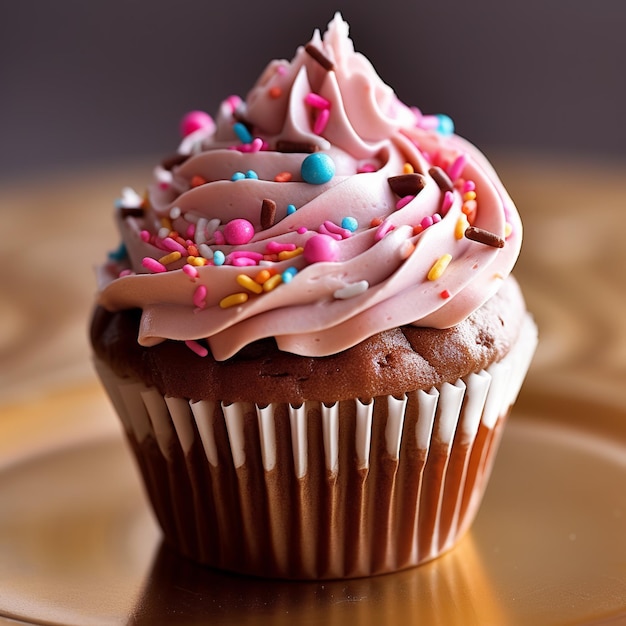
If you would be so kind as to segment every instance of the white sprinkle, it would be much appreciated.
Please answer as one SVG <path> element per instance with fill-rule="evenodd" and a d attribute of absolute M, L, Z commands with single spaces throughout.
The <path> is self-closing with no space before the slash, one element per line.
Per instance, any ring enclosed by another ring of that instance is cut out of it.
<path fill-rule="evenodd" d="M 208 221 L 206 218 L 200 217 L 197 221 L 195 233 L 194 240 L 197 245 L 204 244 L 207 240 L 206 228 L 207 228 Z"/>
<path fill-rule="evenodd" d="M 169 237 L 170 233 L 171 232 L 169 228 L 165 227 L 161 227 L 158 232 L 158 236 L 160 239 L 164 239 L 168 237 Z"/>
<path fill-rule="evenodd" d="M 213 251 L 211 247 L 205 243 L 202 243 L 198 245 L 198 250 L 202 257 L 203 257 L 207 259 L 212 259 L 213 257 Z"/>
<path fill-rule="evenodd" d="M 173 220 L 178 218 L 181 214 L 181 209 L 175 206 L 170 209 L 169 216 Z"/>
<path fill-rule="evenodd" d="M 348 299 L 354 297 L 363 293 L 369 288 L 369 284 L 366 280 L 362 280 L 348 285 L 335 291 L 333 295 L 337 299 Z"/>
<path fill-rule="evenodd" d="M 207 236 L 210 237 L 212 236 L 220 225 L 222 221 L 218 218 L 212 218 L 208 223 L 206 228 Z"/>
<path fill-rule="evenodd" d="M 186 212 L 183 216 L 186 221 L 197 224 L 200 219 L 202 219 L 201 217 L 191 212 Z"/>

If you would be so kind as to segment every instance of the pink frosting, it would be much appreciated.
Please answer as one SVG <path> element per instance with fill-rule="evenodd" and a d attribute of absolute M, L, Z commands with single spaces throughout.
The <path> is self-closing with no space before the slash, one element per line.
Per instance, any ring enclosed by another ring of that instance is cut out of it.
<path fill-rule="evenodd" d="M 213 124 L 203 124 L 184 138 L 177 152 L 189 158 L 169 169 L 157 167 L 147 197 L 137 209 L 126 197 L 121 201 L 116 218 L 126 251 L 100 268 L 98 303 L 110 310 L 143 309 L 138 341 L 147 347 L 166 339 L 205 342 L 217 360 L 227 359 L 248 343 L 273 336 L 282 350 L 318 357 L 341 351 L 380 331 L 405 324 L 443 328 L 459 323 L 492 296 L 512 269 L 521 247 L 522 229 L 518 213 L 491 166 L 477 149 L 455 134 L 435 129 L 437 120 L 401 103 L 391 88 L 382 82 L 367 59 L 354 51 L 346 23 L 337 14 L 322 38 L 316 30 L 308 48 L 299 48 L 292 61 L 272 61 L 244 100 L 232 97 L 224 101 Z M 335 169 L 326 182 L 304 182 L 300 165 L 313 148 L 331 158 Z M 402 196 L 388 180 L 411 170 L 423 176 L 420 188 Z M 498 248 L 463 236 L 469 223 L 496 236 L 504 245 Z M 317 59 L 309 46 L 319 50 L 332 67 Z M 311 147 L 293 153 L 294 142 Z"/>

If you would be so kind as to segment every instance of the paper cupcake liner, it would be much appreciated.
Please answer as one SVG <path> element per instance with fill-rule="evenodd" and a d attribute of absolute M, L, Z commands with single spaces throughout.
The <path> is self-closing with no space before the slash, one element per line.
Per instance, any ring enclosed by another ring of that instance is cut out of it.
<path fill-rule="evenodd" d="M 399 570 L 423 563 L 450 549 L 475 517 L 492 466 L 504 420 L 518 393 L 536 345 L 536 328 L 529 318 L 515 347 L 503 360 L 468 376 L 426 391 L 409 391 L 400 397 L 379 396 L 366 403 L 356 398 L 334 403 L 306 402 L 302 404 L 274 403 L 264 406 L 248 403 L 198 402 L 163 396 L 155 389 L 116 375 L 100 360 L 95 364 L 122 422 L 138 462 L 147 491 L 166 540 L 191 559 L 214 567 L 257 576 L 308 579 L 357 577 Z"/>

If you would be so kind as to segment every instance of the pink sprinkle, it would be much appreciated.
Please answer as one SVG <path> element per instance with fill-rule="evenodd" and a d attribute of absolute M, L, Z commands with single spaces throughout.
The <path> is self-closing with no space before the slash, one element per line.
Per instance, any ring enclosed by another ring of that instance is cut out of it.
<path fill-rule="evenodd" d="M 318 94 L 311 92 L 305 97 L 305 103 L 315 108 L 322 109 L 328 109 L 331 105 L 330 101 L 329 101 Z"/>
<path fill-rule="evenodd" d="M 418 127 L 427 130 L 432 130 L 436 129 L 439 125 L 439 120 L 436 116 L 432 115 L 427 115 L 421 117 L 418 121 Z"/>
<path fill-rule="evenodd" d="M 462 192 L 465 193 L 471 191 L 475 191 L 476 187 L 475 182 L 472 180 L 466 180 L 463 185 Z"/>
<path fill-rule="evenodd" d="M 149 242 L 150 240 L 151 235 L 150 235 L 149 231 L 145 230 L 141 230 L 143 231 L 140 231 L 140 239 L 144 242 Z"/>
<path fill-rule="evenodd" d="M 378 227 L 375 234 L 375 241 L 379 241 L 388 233 L 396 227 L 393 224 L 387 220 L 384 220 Z"/>
<path fill-rule="evenodd" d="M 433 225 L 434 221 L 432 217 L 430 216 L 425 216 L 420 222 L 420 226 L 424 229 L 425 229 Z"/>
<path fill-rule="evenodd" d="M 196 267 L 192 265 L 188 264 L 185 264 L 182 269 L 184 273 L 188 275 L 191 279 L 197 279 L 198 275 L 198 271 Z"/>
<path fill-rule="evenodd" d="M 179 252 L 184 255 L 187 255 L 187 251 L 185 247 L 170 237 L 165 237 L 162 241 L 163 246 L 167 249 L 171 251 L 175 251 Z"/>
<path fill-rule="evenodd" d="M 217 245 L 222 245 L 225 243 L 225 239 L 223 233 L 220 231 L 215 231 L 213 236 L 214 240 Z"/>
<path fill-rule="evenodd" d="M 306 227 L 300 227 L 295 231 L 299 234 L 304 234 L 309 231 L 308 230 Z"/>
<path fill-rule="evenodd" d="M 245 258 L 251 259 L 257 261 L 263 259 L 263 254 L 254 251 L 248 250 L 236 250 L 228 255 L 230 259 Z"/>
<path fill-rule="evenodd" d="M 118 276 L 119 278 L 131 275 L 133 274 L 133 271 L 130 269 L 125 269 L 121 271 Z"/>
<path fill-rule="evenodd" d="M 396 209 L 398 210 L 403 208 L 404 207 L 416 197 L 413 195 L 408 195 L 399 199 L 396 203 Z"/>
<path fill-rule="evenodd" d="M 263 148 L 264 142 L 261 138 L 257 137 L 255 138 L 254 138 L 250 145 L 250 152 L 254 153 L 259 151 Z"/>
<path fill-rule="evenodd" d="M 231 108 L 231 112 L 234 113 L 237 108 L 240 104 L 241 103 L 241 99 L 239 96 L 235 95 L 230 95 L 232 96 L 227 97 L 225 101 L 229 106 Z"/>
<path fill-rule="evenodd" d="M 274 241 L 271 241 L 267 243 L 266 249 L 268 253 L 279 253 L 285 251 L 291 251 L 295 250 L 297 246 L 291 243 L 282 243 Z"/>
<path fill-rule="evenodd" d="M 154 273 L 161 273 L 167 271 L 165 266 L 156 260 L 150 257 L 144 257 L 142 261 L 143 267 Z"/>
<path fill-rule="evenodd" d="M 455 160 L 451 165 L 448 170 L 448 174 L 453 182 L 460 177 L 465 166 L 467 162 L 467 157 L 465 153 L 461 153 Z"/>
<path fill-rule="evenodd" d="M 200 309 L 205 309 L 206 303 L 207 289 L 205 285 L 199 285 L 195 290 L 193 296 L 193 301 L 194 305 Z"/>
<path fill-rule="evenodd" d="M 438 213 L 436 213 L 432 215 L 433 224 L 439 223 L 442 219 L 441 215 Z"/>
<path fill-rule="evenodd" d="M 342 227 L 327 219 L 323 224 L 323 225 L 330 233 L 338 235 L 343 239 L 351 237 L 353 233 L 349 230 Z"/>
<path fill-rule="evenodd" d="M 314 123 L 313 130 L 314 134 L 320 135 L 325 129 L 328 123 L 330 116 L 330 109 L 321 109 Z"/>
<path fill-rule="evenodd" d="M 318 232 L 339 241 L 343 239 L 341 235 L 337 233 L 335 233 L 331 231 L 327 228 L 325 222 L 318 227 Z"/>
<path fill-rule="evenodd" d="M 206 357 L 208 354 L 208 349 L 203 346 L 196 341 L 192 340 L 186 340 L 185 345 L 196 354 L 201 357 Z"/>
<path fill-rule="evenodd" d="M 453 204 L 454 196 L 452 191 L 446 191 L 443 196 L 442 203 L 440 210 L 441 214 L 445 216 Z"/>
<path fill-rule="evenodd" d="M 245 257 L 241 257 L 237 258 L 229 259 L 231 265 L 239 267 L 249 266 L 253 266 L 257 264 L 257 261 L 253 259 Z"/>
<path fill-rule="evenodd" d="M 186 231 L 186 235 L 189 239 L 193 239 L 195 236 L 196 225 L 194 223 L 190 223 Z"/>
<path fill-rule="evenodd" d="M 376 167 L 375 165 L 370 163 L 360 165 L 357 169 L 357 173 L 370 173 L 376 171 Z"/>
<path fill-rule="evenodd" d="M 287 67 L 284 65 L 278 65 L 276 69 L 276 73 L 280 75 L 285 75 L 287 72 Z"/>

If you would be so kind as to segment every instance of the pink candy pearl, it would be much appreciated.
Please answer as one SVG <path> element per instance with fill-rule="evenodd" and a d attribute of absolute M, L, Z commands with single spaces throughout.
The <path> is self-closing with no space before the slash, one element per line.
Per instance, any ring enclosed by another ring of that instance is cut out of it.
<path fill-rule="evenodd" d="M 321 234 L 317 234 L 308 239 L 304 246 L 303 255 L 306 262 L 311 263 L 329 261 L 335 261 L 339 259 L 339 247 L 337 241 L 333 238 L 327 235 Z"/>
<path fill-rule="evenodd" d="M 208 113 L 201 111 L 191 111 L 182 118 L 180 125 L 180 133 L 185 137 L 202 128 L 214 128 L 214 122 L 212 118 Z"/>
<path fill-rule="evenodd" d="M 241 218 L 231 220 L 225 225 L 222 231 L 225 239 L 225 242 L 230 245 L 242 245 L 247 243 L 251 240 L 255 233 L 254 227 L 248 220 Z"/>

